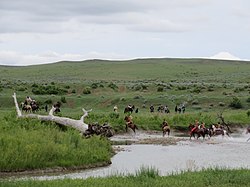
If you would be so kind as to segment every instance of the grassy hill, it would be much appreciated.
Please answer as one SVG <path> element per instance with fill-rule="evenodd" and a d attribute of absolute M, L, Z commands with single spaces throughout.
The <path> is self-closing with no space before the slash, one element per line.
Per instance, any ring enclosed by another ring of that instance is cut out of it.
<path fill-rule="evenodd" d="M 80 116 L 81 107 L 89 108 L 93 108 L 94 111 L 108 113 L 113 111 L 113 106 L 118 105 L 120 113 L 124 107 L 129 104 L 133 104 L 140 109 L 140 113 L 148 114 L 148 108 L 152 103 L 156 107 L 161 104 L 169 106 L 171 113 L 170 115 L 174 115 L 173 109 L 177 105 L 185 103 L 187 109 L 187 113 L 215 113 L 219 111 L 230 111 L 228 116 L 233 116 L 235 109 L 239 108 L 236 112 L 245 115 L 250 106 L 250 62 L 244 61 L 234 61 L 203 59 L 173 59 L 163 58 L 161 59 L 139 59 L 124 61 L 90 60 L 75 62 L 66 61 L 49 64 L 28 66 L 22 67 L 0 66 L 0 110 L 4 111 L 9 110 L 13 110 L 13 102 L 11 96 L 13 92 L 17 92 L 18 99 L 21 101 L 28 95 L 37 100 L 43 105 L 45 101 L 50 100 L 53 102 L 60 100 L 67 100 L 63 105 L 64 111 L 63 115 L 76 116 Z M 240 102 L 240 107 L 234 106 L 229 107 L 236 97 L 236 104 Z M 236 122 L 241 121 L 242 117 L 234 118 Z M 247 116 L 244 116 L 244 124 L 248 121 Z M 144 103 L 147 108 L 141 108 Z"/>

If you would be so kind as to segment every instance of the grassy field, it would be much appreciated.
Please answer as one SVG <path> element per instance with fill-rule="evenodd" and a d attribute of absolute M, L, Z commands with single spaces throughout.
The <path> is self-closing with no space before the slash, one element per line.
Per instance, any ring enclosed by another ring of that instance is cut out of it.
<path fill-rule="evenodd" d="M 142 116 L 150 118 L 149 107 L 152 103 L 157 108 L 160 104 L 168 106 L 171 112 L 168 116 L 155 113 L 156 116 L 165 117 L 172 119 L 177 118 L 173 109 L 177 105 L 185 104 L 187 116 L 195 114 L 193 116 L 205 115 L 212 116 L 210 121 L 217 122 L 217 114 L 222 112 L 226 116 L 225 120 L 244 124 L 249 123 L 249 119 L 247 115 L 250 107 L 250 62 L 240 61 L 231 61 L 200 59 L 138 59 L 127 61 L 113 61 L 93 60 L 78 62 L 62 62 L 51 64 L 20 67 L 14 67 L 0 66 L 0 111 L 13 111 L 13 102 L 11 96 L 16 91 L 20 103 L 28 95 L 40 102 L 43 107 L 45 101 L 50 100 L 54 102 L 65 99 L 67 103 L 63 103 L 62 111 L 62 115 L 78 118 L 81 114 L 81 108 L 93 109 L 93 115 L 98 117 L 97 120 L 103 121 L 108 119 L 101 119 L 97 116 L 111 115 L 114 105 L 118 106 L 121 118 L 125 106 L 132 104 L 139 108 L 139 112 Z M 144 104 L 146 108 L 141 108 Z"/>
<path fill-rule="evenodd" d="M 138 114 L 133 114 L 133 120 L 141 130 L 160 130 L 160 125 L 165 118 L 171 127 L 180 130 L 187 130 L 188 123 L 193 123 L 196 119 L 209 125 L 219 121 L 218 114 L 223 113 L 225 121 L 233 125 L 247 126 L 250 122 L 250 62 L 197 59 L 139 59 L 129 61 L 112 61 L 92 60 L 80 62 L 61 62 L 52 64 L 18 67 L 0 66 L 0 142 L 1 170 L 11 171 L 58 166 L 68 166 L 92 164 L 109 160 L 111 155 L 111 146 L 107 141 L 96 138 L 89 140 L 82 139 L 77 132 L 70 128 L 64 131 L 53 125 L 43 126 L 40 122 L 33 120 L 16 120 L 15 111 L 12 95 L 16 91 L 19 104 L 28 96 L 37 101 L 41 108 L 40 114 L 48 115 L 43 108 L 47 102 L 49 106 L 58 101 L 62 102 L 61 113 L 57 115 L 78 119 L 82 116 L 82 108 L 93 110 L 85 120 L 87 124 L 97 122 L 101 124 L 107 122 L 113 127 L 116 133 L 125 132 L 123 110 L 129 103 L 140 109 Z M 185 104 L 187 112 L 179 114 L 174 112 L 175 105 Z M 168 105 L 171 114 L 157 112 L 158 105 Z M 93 151 L 92 145 L 96 146 L 96 153 L 86 153 L 82 147 L 89 147 L 91 141 L 91 148 L 85 149 Z M 150 114 L 149 107 L 152 103 L 155 107 L 156 112 Z M 116 104 L 118 108 L 118 114 L 114 113 L 113 108 Z M 13 155 L 25 155 L 22 157 L 13 157 Z"/>
<path fill-rule="evenodd" d="M 94 137 L 87 139 L 82 138 L 77 131 L 70 129 L 60 129 L 56 124 L 45 122 L 41 123 L 40 121 L 28 119 L 16 119 L 14 112 L 10 115 L 6 115 L 3 119 L 0 118 L 0 172 L 19 171 L 39 169 L 44 170 L 42 169 L 61 167 L 61 168 L 66 167 L 70 168 L 75 167 L 83 167 L 91 165 L 103 164 L 107 165 L 110 161 L 112 154 L 111 144 L 107 139 L 103 139 L 100 137 Z"/>
<path fill-rule="evenodd" d="M 135 187 L 139 186 L 148 187 L 152 186 L 179 187 L 192 187 L 190 186 L 199 187 L 203 187 L 207 186 L 214 187 L 250 187 L 250 170 L 241 169 L 241 170 L 214 169 L 210 169 L 197 172 L 185 172 L 181 174 L 177 175 L 173 175 L 161 177 L 155 169 L 150 169 L 144 168 L 139 171 L 134 175 L 124 176 L 120 175 L 104 178 L 99 178 L 77 179 L 66 179 L 62 180 L 42 181 L 29 180 L 27 181 L 0 181 L 0 186 L 7 187 L 30 187 L 36 186 L 40 187 L 44 186 L 49 187 L 54 187 L 61 186 L 59 187 L 74 186 L 91 186 L 126 187 Z"/>

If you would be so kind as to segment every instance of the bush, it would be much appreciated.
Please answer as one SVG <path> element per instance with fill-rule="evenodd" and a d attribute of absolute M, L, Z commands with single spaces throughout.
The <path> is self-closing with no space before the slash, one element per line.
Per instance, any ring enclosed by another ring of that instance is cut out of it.
<path fill-rule="evenodd" d="M 246 102 L 249 102 L 250 104 L 250 97 L 248 98 L 247 98 Z"/>
<path fill-rule="evenodd" d="M 98 84 L 97 83 L 93 83 L 91 86 L 92 89 L 94 89 L 98 88 Z"/>
<path fill-rule="evenodd" d="M 164 88 L 161 86 L 157 88 L 157 92 L 163 92 Z"/>
<path fill-rule="evenodd" d="M 90 88 L 87 87 L 83 89 L 83 94 L 91 94 L 91 92 Z"/>
<path fill-rule="evenodd" d="M 230 107 L 238 109 L 242 108 L 242 105 L 240 100 L 238 99 L 240 98 L 234 97 L 230 104 L 229 105 Z"/>
<path fill-rule="evenodd" d="M 250 110 L 247 111 L 247 116 L 250 117 Z"/>
<path fill-rule="evenodd" d="M 116 85 L 112 82 L 107 86 L 109 87 L 113 89 L 113 90 L 118 89 L 118 86 Z"/>
<path fill-rule="evenodd" d="M 67 103 L 66 99 L 63 95 L 61 98 L 61 102 L 63 103 Z"/>

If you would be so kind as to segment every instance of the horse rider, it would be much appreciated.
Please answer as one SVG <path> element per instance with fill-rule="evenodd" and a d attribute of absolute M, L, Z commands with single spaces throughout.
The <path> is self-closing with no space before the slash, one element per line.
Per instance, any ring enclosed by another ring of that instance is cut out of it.
<path fill-rule="evenodd" d="M 154 106 L 152 104 L 150 107 L 150 111 L 151 113 L 154 112 Z"/>
<path fill-rule="evenodd" d="M 205 129 L 205 123 L 203 122 L 197 127 L 200 129 Z"/>
<path fill-rule="evenodd" d="M 129 115 L 125 118 L 126 122 L 127 126 L 128 125 L 133 123 L 132 119 L 133 119 L 131 115 Z"/>
<path fill-rule="evenodd" d="M 118 110 L 118 107 L 115 105 L 113 109 L 115 113 L 116 112 L 117 114 Z"/>
<path fill-rule="evenodd" d="M 191 133 L 197 129 L 199 129 L 199 121 L 197 120 L 195 120 L 195 126 L 191 129 Z"/>
<path fill-rule="evenodd" d="M 164 126 L 169 126 L 166 120 L 164 118 L 164 121 L 162 123 L 162 128 L 166 127 Z"/>

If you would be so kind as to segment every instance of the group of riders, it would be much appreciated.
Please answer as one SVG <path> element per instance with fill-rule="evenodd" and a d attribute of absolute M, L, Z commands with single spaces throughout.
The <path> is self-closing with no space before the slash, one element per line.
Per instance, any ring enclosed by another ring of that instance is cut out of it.
<path fill-rule="evenodd" d="M 38 104 L 35 99 L 34 101 L 31 97 L 28 96 L 26 97 L 24 102 L 21 102 L 21 107 L 23 111 L 28 112 L 36 112 L 40 109 Z"/>
<path fill-rule="evenodd" d="M 190 140 L 193 135 L 194 138 L 196 133 L 198 139 L 201 136 L 203 136 L 204 139 L 206 134 L 209 137 L 216 135 L 220 135 L 224 136 L 225 135 L 230 136 L 228 132 L 225 129 L 224 125 L 222 125 L 219 121 L 217 124 L 213 124 L 209 126 L 209 128 L 206 127 L 204 122 L 201 122 L 201 123 L 197 120 L 195 120 L 195 124 L 191 124 L 189 125 L 190 131 Z"/>
<path fill-rule="evenodd" d="M 39 106 L 38 102 L 30 97 L 31 96 L 27 96 L 24 101 L 25 102 L 21 102 L 20 106 L 21 106 L 22 111 L 29 112 L 36 112 L 40 110 L 41 108 Z M 60 103 L 59 101 L 54 104 L 53 105 L 54 109 L 55 107 L 55 111 L 53 112 L 57 113 L 60 112 L 61 102 Z M 48 110 L 48 106 L 47 104 L 43 107 L 47 113 Z"/>

